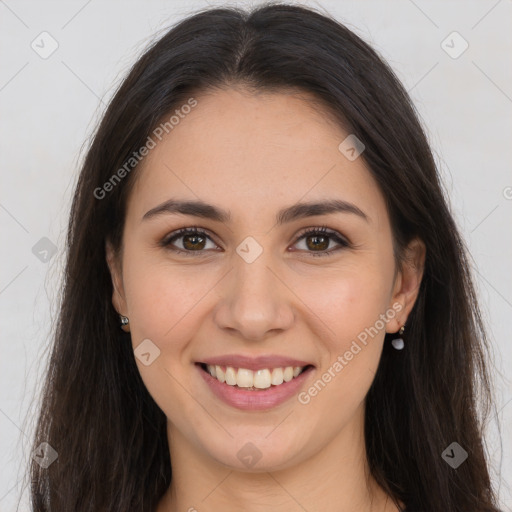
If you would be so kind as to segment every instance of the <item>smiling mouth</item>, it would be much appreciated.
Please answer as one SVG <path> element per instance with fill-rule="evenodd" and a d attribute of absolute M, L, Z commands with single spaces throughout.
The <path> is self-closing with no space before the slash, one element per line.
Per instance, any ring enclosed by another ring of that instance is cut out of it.
<path fill-rule="evenodd" d="M 208 365 L 204 363 L 197 363 L 202 370 L 218 381 L 233 387 L 248 391 L 264 391 L 269 389 L 278 387 L 283 384 L 291 381 L 306 371 L 313 368 L 313 365 L 299 366 L 291 366 L 271 368 L 264 368 L 253 371 L 245 368 L 238 368 L 230 366 Z"/>

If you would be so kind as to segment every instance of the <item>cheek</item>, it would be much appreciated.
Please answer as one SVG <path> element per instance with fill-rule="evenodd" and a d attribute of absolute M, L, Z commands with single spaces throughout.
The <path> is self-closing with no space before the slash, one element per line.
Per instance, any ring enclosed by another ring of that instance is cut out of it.
<path fill-rule="evenodd" d="M 392 276 L 379 264 L 368 264 L 363 268 L 356 266 L 338 269 L 329 276 L 316 281 L 314 286 L 312 281 L 299 287 L 297 293 L 306 305 L 314 314 L 309 313 L 309 317 L 323 333 L 318 339 L 322 346 L 319 352 L 324 354 L 316 379 L 301 403 L 310 401 L 319 415 L 326 406 L 341 424 L 346 421 L 363 400 L 372 382 L 379 363 L 385 331 L 385 324 L 381 317 L 386 311 L 389 299 L 389 284 Z"/>
<path fill-rule="evenodd" d="M 153 338 L 161 343 L 174 339 L 181 339 L 175 333 L 184 329 L 194 319 L 195 309 L 201 300 L 215 284 L 215 276 L 201 275 L 196 268 L 169 264 L 168 261 L 134 253 L 132 257 L 126 260 L 124 269 L 126 294 L 130 316 L 130 321 L 133 328 L 131 332 L 144 337 Z"/>
<path fill-rule="evenodd" d="M 130 320 L 132 344 L 135 351 L 141 342 L 149 339 L 159 350 L 157 357 L 147 366 L 136 358 L 137 366 L 142 379 L 149 393 L 168 418 L 172 418 L 173 423 L 185 422 L 183 429 L 188 428 L 184 419 L 190 415 L 198 416 L 198 400 L 191 400 L 190 387 L 187 383 L 190 377 L 191 359 L 189 348 L 198 324 L 197 316 L 201 299 L 215 283 L 213 276 L 201 278 L 190 269 L 183 270 L 166 262 L 156 262 L 152 259 L 132 253 L 131 259 L 126 258 L 124 267 L 125 285 Z"/>
<path fill-rule="evenodd" d="M 333 356 L 345 351 L 345 347 L 362 332 L 366 329 L 374 326 L 380 315 L 385 312 L 389 298 L 389 277 L 383 268 L 379 265 L 367 264 L 363 267 L 357 265 L 341 267 L 328 273 L 319 274 L 318 278 L 298 279 L 293 287 L 294 291 L 310 312 L 305 317 L 316 318 L 325 332 L 325 340 L 329 340 L 330 350 Z"/>

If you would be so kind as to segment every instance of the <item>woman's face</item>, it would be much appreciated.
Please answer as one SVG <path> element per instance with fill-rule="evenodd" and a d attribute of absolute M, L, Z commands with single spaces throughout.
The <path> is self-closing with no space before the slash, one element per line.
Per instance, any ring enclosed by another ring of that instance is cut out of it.
<path fill-rule="evenodd" d="M 296 95 L 281 93 L 254 94 L 237 88 L 196 96 L 197 105 L 152 149 L 144 161 L 128 201 L 121 259 L 115 259 L 108 247 L 109 262 L 115 285 L 113 302 L 119 312 L 129 317 L 132 341 L 140 374 L 150 394 L 168 418 L 171 451 L 192 454 L 207 463 L 254 471 L 286 468 L 339 443 L 361 443 L 364 401 L 377 369 L 386 331 L 395 333 L 405 321 L 414 302 L 421 272 L 395 272 L 391 229 L 383 198 L 373 178 L 348 141 L 338 149 L 349 134 L 327 120 L 324 113 Z M 201 207 L 179 211 L 168 201 L 201 203 Z M 338 201 L 337 211 L 301 205 Z M 200 227 L 200 234 L 176 234 L 181 228 Z M 214 378 L 205 371 L 204 362 L 216 366 Z M 328 232 L 304 234 L 309 227 L 314 231 L 326 226 Z"/>

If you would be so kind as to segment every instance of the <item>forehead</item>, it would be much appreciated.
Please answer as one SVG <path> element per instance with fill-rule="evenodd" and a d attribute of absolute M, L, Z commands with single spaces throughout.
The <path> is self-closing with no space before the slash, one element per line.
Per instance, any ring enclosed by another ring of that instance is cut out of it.
<path fill-rule="evenodd" d="M 338 198 L 356 203 L 370 218 L 378 221 L 386 214 L 384 200 L 362 157 L 350 162 L 337 147 L 349 135 L 309 94 L 292 92 L 272 92 L 256 93 L 238 88 L 212 91 L 194 97 L 198 104 L 165 134 L 143 161 L 129 201 L 129 213 L 136 213 L 139 218 L 152 207 L 172 197 L 207 200 L 233 212 L 235 217 L 263 218 L 268 210 L 271 215 L 283 206 L 303 201 Z"/>

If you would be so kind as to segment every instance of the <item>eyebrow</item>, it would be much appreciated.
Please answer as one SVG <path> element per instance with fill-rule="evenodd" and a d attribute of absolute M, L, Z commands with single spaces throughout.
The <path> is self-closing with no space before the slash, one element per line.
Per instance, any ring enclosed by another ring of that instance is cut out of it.
<path fill-rule="evenodd" d="M 368 216 L 357 206 L 349 202 L 337 199 L 332 199 L 319 202 L 306 202 L 298 203 L 280 210 L 276 216 L 276 224 L 280 225 L 291 222 L 298 219 L 315 216 L 324 215 L 335 213 L 349 213 L 354 214 L 369 222 Z M 156 206 L 144 214 L 142 221 L 157 217 L 166 214 L 178 214 L 194 216 L 213 220 L 224 223 L 230 222 L 231 218 L 230 212 L 209 204 L 202 201 L 190 200 L 180 200 L 170 199 Z"/>

